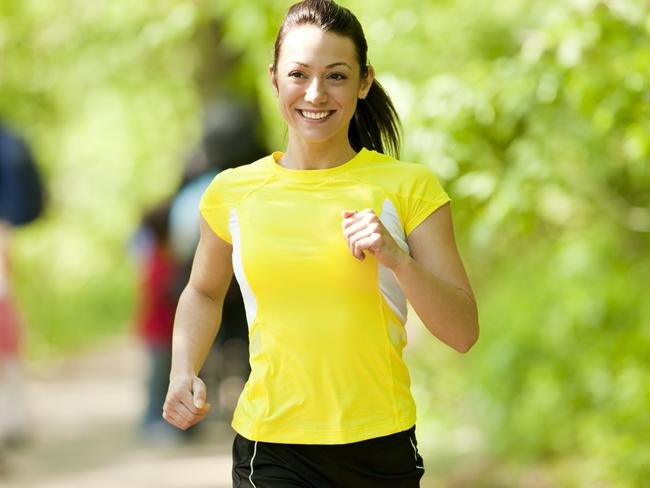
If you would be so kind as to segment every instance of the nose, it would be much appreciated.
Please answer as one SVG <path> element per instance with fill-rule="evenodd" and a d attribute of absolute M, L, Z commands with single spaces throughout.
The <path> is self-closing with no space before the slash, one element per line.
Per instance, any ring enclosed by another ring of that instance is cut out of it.
<path fill-rule="evenodd" d="M 308 87 L 305 93 L 305 101 L 310 103 L 317 104 L 323 103 L 327 100 L 327 96 L 326 91 L 324 85 L 318 77 L 314 77 Z"/>

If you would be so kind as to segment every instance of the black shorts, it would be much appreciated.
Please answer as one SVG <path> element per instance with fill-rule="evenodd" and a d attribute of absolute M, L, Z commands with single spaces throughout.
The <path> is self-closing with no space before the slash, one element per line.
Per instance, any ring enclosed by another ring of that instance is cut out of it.
<path fill-rule="evenodd" d="M 407 430 L 394 434 L 347 444 L 323 445 L 285 444 L 251 441 L 237 434 L 233 443 L 233 488 L 365 488 L 410 488 L 419 487 L 419 481 L 424 473 L 423 461 L 418 452 L 414 426 Z"/>

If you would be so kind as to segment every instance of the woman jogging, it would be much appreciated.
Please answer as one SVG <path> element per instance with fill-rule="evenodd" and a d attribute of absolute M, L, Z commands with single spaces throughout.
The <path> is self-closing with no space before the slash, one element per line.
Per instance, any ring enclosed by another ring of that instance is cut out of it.
<path fill-rule="evenodd" d="M 390 99 L 374 78 L 374 69 L 367 64 L 367 46 L 361 26 L 353 13 L 329 0 L 307 0 L 294 5 L 285 18 L 276 40 L 274 61 L 269 70 L 272 87 L 289 130 L 287 148 L 255 162 L 219 173 L 201 200 L 201 236 L 190 280 L 180 299 L 175 322 L 172 372 L 163 418 L 183 430 L 202 420 L 208 412 L 205 386 L 197 376 L 219 326 L 223 298 L 234 272 L 244 297 L 249 328 L 251 373 L 234 412 L 233 479 L 234 487 L 417 487 L 424 471 L 415 436 L 415 406 L 410 390 L 409 374 L 401 353 L 406 342 L 405 329 L 407 299 L 432 334 L 461 353 L 470 349 L 478 337 L 477 312 L 473 294 L 455 245 L 448 197 L 436 179 L 424 166 L 402 162 L 384 153 L 384 147 L 396 157 L 399 148 L 398 119 Z"/>

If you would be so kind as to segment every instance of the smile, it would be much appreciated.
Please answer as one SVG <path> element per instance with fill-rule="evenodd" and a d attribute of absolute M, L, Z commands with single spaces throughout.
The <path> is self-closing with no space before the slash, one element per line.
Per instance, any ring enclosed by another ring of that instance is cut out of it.
<path fill-rule="evenodd" d="M 308 111 L 298 110 L 298 111 L 302 117 L 311 120 L 322 120 L 328 117 L 332 114 L 334 113 L 334 111 L 330 111 L 312 112 Z"/>

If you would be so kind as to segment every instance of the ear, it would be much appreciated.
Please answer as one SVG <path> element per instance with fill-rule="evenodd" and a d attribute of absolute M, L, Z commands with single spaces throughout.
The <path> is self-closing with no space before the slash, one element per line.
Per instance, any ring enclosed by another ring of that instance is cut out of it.
<path fill-rule="evenodd" d="M 373 82 L 375 78 L 375 71 L 372 65 L 368 65 L 367 73 L 365 77 L 361 79 L 361 83 L 358 96 L 359 99 L 365 99 L 369 92 Z"/>
<path fill-rule="evenodd" d="M 273 64 L 269 64 L 268 69 L 269 76 L 270 76 L 273 93 L 276 98 L 279 94 L 279 91 L 276 77 L 273 71 Z"/>

